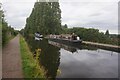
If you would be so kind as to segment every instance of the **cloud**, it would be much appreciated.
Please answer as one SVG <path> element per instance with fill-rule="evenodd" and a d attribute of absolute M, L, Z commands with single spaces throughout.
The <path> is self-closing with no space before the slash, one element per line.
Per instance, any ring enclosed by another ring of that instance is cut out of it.
<path fill-rule="evenodd" d="M 26 23 L 26 19 L 30 14 L 34 5 L 34 1 L 36 0 L 34 0 L 30 2 L 28 0 L 22 1 L 24 0 L 19 1 L 15 0 L 8 1 L 10 0 L 5 0 L 1 3 L 3 4 L 3 8 L 5 12 L 6 19 L 9 24 L 10 25 L 15 28 L 19 30 L 23 28 L 24 28 L 24 27 Z"/>
<path fill-rule="evenodd" d="M 89 15 L 92 17 L 97 16 L 99 16 L 103 14 L 101 13 L 96 13 L 94 14 Z"/>
<path fill-rule="evenodd" d="M 61 3 L 62 15 L 62 24 L 68 24 L 69 28 L 70 27 L 80 26 L 88 28 L 89 27 L 100 29 L 100 31 L 106 30 L 109 29 L 111 33 L 115 33 L 115 31 L 115 29 L 117 34 L 118 32 L 118 3 L 116 2 L 86 2 L 88 3 L 84 2 L 68 2 L 70 3 L 66 2 L 62 2 L 64 3 Z M 71 5 L 74 4 L 76 4 L 77 3 L 76 7 L 75 5 Z M 113 31 L 114 29 L 114 32 L 111 31 Z"/>
<path fill-rule="evenodd" d="M 70 27 L 76 27 L 76 26 L 80 27 L 80 26 L 88 28 L 91 27 L 96 28 L 101 30 L 99 31 L 104 31 L 108 29 L 109 29 L 111 33 L 117 33 L 118 23 L 118 4 L 118 0 L 86 0 L 60 0 L 60 7 L 62 11 L 61 15 L 62 17 L 62 24 L 66 24 Z M 6 19 L 11 26 L 16 27 L 16 29 L 20 29 L 19 30 L 24 27 L 26 23 L 26 19 L 30 14 L 32 10 L 33 6 L 34 8 L 34 2 L 37 0 L 4 0 L 4 1 L 2 0 L 3 6 L 5 11 Z"/>

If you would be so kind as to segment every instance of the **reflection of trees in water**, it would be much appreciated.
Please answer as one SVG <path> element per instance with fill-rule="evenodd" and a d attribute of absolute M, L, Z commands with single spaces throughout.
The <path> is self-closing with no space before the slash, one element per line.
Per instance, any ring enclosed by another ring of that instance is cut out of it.
<path fill-rule="evenodd" d="M 97 50 L 97 48 L 96 47 L 92 47 L 87 45 L 80 44 L 76 45 L 77 44 L 73 45 L 75 44 L 70 44 L 66 43 L 68 44 L 64 43 L 64 44 L 61 42 L 57 42 L 49 40 L 48 43 L 52 45 L 56 46 L 60 48 L 64 48 L 64 49 L 73 53 L 76 52 L 78 52 L 77 49 L 82 50 L 82 49 L 93 50 Z"/>
<path fill-rule="evenodd" d="M 31 51 L 34 52 L 36 48 L 37 49 L 40 48 L 41 50 L 40 59 L 39 57 L 40 61 L 39 59 L 41 66 L 42 64 L 42 68 L 43 66 L 46 72 L 46 76 L 48 77 L 55 78 L 57 74 L 57 71 L 60 71 L 58 69 L 60 62 L 60 55 L 59 51 L 61 47 L 65 48 L 70 51 L 72 52 L 76 52 L 77 51 L 76 48 L 79 49 L 95 50 L 99 51 L 98 52 L 98 53 L 102 53 L 98 50 L 97 49 L 97 48 L 86 45 L 82 45 L 76 46 L 72 47 L 74 46 L 70 47 L 72 46 L 68 45 L 65 44 L 59 47 L 57 46 L 59 46 L 58 43 L 56 48 L 54 44 L 54 46 L 47 43 L 49 42 L 47 40 L 37 41 L 34 40 L 34 36 L 33 38 L 27 38 L 27 41 L 29 44 Z M 111 53 L 111 57 L 112 55 L 114 53 Z"/>
<path fill-rule="evenodd" d="M 54 46 L 61 48 L 63 48 L 68 51 L 73 52 L 71 53 L 77 52 L 77 49 L 73 47 L 62 44 L 52 41 L 49 40 L 48 43 Z"/>
<path fill-rule="evenodd" d="M 42 51 L 40 55 L 40 63 L 44 66 L 45 70 L 46 68 L 47 74 L 46 73 L 47 77 L 50 77 L 55 78 L 57 73 L 58 67 L 60 63 L 60 57 L 59 48 L 57 48 L 53 46 L 50 45 L 50 46 L 43 50 Z"/>
<path fill-rule="evenodd" d="M 48 44 L 47 40 L 37 41 L 34 40 L 34 38 L 30 38 L 26 40 L 29 40 L 26 42 L 28 42 L 30 47 L 33 53 L 35 50 L 35 49 L 40 48 L 41 50 L 40 59 L 39 57 L 40 61 L 39 59 L 41 65 L 43 66 L 46 72 L 46 77 L 48 77 L 55 78 L 57 74 L 57 72 L 60 62 L 60 55 L 59 51 L 60 49 L 54 46 Z"/>

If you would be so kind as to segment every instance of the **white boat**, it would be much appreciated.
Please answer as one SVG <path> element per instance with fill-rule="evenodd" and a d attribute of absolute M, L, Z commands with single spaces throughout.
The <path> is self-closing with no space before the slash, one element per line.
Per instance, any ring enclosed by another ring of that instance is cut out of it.
<path fill-rule="evenodd" d="M 42 38 L 35 37 L 35 40 L 39 40 L 37 41 L 42 40 L 44 39 Z"/>
<path fill-rule="evenodd" d="M 35 32 L 35 37 L 42 38 L 43 36 L 43 35 L 37 32 L 36 34 Z"/>

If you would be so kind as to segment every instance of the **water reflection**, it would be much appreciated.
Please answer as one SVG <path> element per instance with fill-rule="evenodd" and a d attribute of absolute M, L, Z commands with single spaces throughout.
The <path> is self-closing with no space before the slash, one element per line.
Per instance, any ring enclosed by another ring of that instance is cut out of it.
<path fill-rule="evenodd" d="M 77 49 L 73 47 L 62 44 L 55 42 L 49 40 L 48 43 L 52 45 L 60 48 L 64 48 L 64 49 L 69 51 L 73 53 L 78 51 L 77 50 Z"/>
<path fill-rule="evenodd" d="M 73 46 L 69 44 L 65 44 L 57 42 L 56 42 L 49 40 L 48 39 L 48 43 L 52 45 L 57 47 L 62 48 L 73 53 L 78 52 L 77 50 L 79 49 L 80 50 L 87 50 L 85 49 L 90 50 L 95 50 L 96 52 L 97 48 L 96 47 L 92 47 L 84 45 L 78 45 L 80 46 L 77 45 Z"/>
<path fill-rule="evenodd" d="M 113 53 L 111 57 L 111 52 L 109 51 L 107 51 L 99 49 L 99 53 L 96 52 L 98 51 L 82 50 L 78 50 L 78 53 L 80 54 L 74 53 L 76 54 L 69 54 L 71 53 L 63 49 L 60 49 L 61 54 L 60 65 L 59 67 L 62 73 L 56 77 L 61 78 L 67 78 L 65 77 L 70 78 L 117 78 L 118 76 L 118 53 L 114 52 Z"/>
<path fill-rule="evenodd" d="M 47 43 L 49 42 L 45 39 L 44 39 L 40 41 L 33 40 L 35 39 L 33 38 L 29 38 L 28 40 L 27 38 L 30 47 L 33 53 L 36 53 L 34 52 L 36 48 L 37 49 L 40 48 L 41 49 L 40 58 L 39 59 L 40 63 L 43 67 L 45 69 L 46 77 L 53 78 L 55 78 L 57 74 L 59 63 L 60 65 L 60 51 L 59 53 L 60 48 L 56 47 Z"/>
<path fill-rule="evenodd" d="M 44 67 L 47 72 L 46 76 L 49 77 L 55 78 L 57 73 L 58 67 L 60 63 L 60 57 L 59 48 L 55 47 L 50 45 L 50 46 L 45 49 L 42 49 L 42 54 L 40 56 L 40 61 L 42 65 L 43 67 L 44 65 Z"/>
<path fill-rule="evenodd" d="M 57 78 L 55 77 L 66 78 L 117 78 L 118 76 L 118 54 L 117 52 L 109 51 L 101 49 L 97 49 L 99 48 L 84 45 L 74 46 L 68 44 L 64 44 L 47 40 L 47 39 L 40 40 L 40 41 L 34 39 L 34 37 L 31 37 L 26 39 L 29 44 L 30 47 L 32 52 L 35 53 L 36 48 L 37 49 L 41 49 L 40 57 L 39 59 L 40 63 L 44 68 L 46 73 L 46 77 Z"/>

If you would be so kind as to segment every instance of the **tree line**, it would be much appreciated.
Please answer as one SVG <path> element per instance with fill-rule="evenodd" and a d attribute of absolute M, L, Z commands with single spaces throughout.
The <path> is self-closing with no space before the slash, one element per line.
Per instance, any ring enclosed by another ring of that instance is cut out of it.
<path fill-rule="evenodd" d="M 4 11 L 1 9 L 2 5 L 1 3 L 0 5 L 0 29 L 2 29 L 2 44 L 3 46 L 8 42 L 11 37 L 12 39 L 12 37 L 17 35 L 18 31 L 14 30 L 14 28 L 12 28 L 12 27 L 8 25 L 7 21 L 5 19 Z"/>
<path fill-rule="evenodd" d="M 44 35 L 55 34 L 70 34 L 74 33 L 81 37 L 83 39 L 81 40 L 96 42 L 110 44 L 119 45 L 119 40 L 118 35 L 114 35 L 114 36 L 109 34 L 109 33 L 108 29 L 105 34 L 103 32 L 99 32 L 99 30 L 97 29 L 92 28 L 86 29 L 88 28 L 78 27 L 68 28 L 67 24 L 63 25 L 61 25 L 61 10 L 59 4 L 59 2 L 36 2 L 29 17 L 26 20 L 26 24 L 25 28 L 21 30 L 21 32 L 24 36 L 28 36 L 32 34 L 32 36 L 35 32 L 39 32 Z"/>
<path fill-rule="evenodd" d="M 115 35 L 109 34 L 109 30 L 105 30 L 107 31 L 104 33 L 99 31 L 98 29 L 90 28 L 86 29 L 88 28 L 78 27 L 68 28 L 64 27 L 67 25 L 63 26 L 63 33 L 66 34 L 70 34 L 74 33 L 78 35 L 82 40 L 87 41 L 95 42 L 108 44 L 119 45 L 120 45 L 119 40 L 120 40 L 120 36 L 118 35 L 116 35 L 114 34 Z"/>

